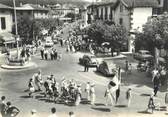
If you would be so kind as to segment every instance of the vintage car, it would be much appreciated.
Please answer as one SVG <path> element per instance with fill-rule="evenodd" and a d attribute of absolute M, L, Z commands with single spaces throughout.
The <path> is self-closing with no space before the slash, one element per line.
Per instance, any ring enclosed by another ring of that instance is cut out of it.
<path fill-rule="evenodd" d="M 105 76 L 110 77 L 110 76 L 114 76 L 116 71 L 117 67 L 114 63 L 110 62 L 102 61 L 102 64 L 101 62 L 97 68 L 97 71 L 101 73 Z"/>
<path fill-rule="evenodd" d="M 52 40 L 47 40 L 45 43 L 45 47 L 52 47 L 54 44 Z"/>
<path fill-rule="evenodd" d="M 135 59 L 142 61 L 153 60 L 154 57 L 151 55 L 149 51 L 145 50 L 139 50 L 138 52 L 133 55 Z"/>
<path fill-rule="evenodd" d="M 98 61 L 95 56 L 87 55 L 85 55 L 81 58 L 79 58 L 79 64 L 84 65 L 86 60 L 87 62 L 88 60 L 89 65 L 87 66 L 92 67 L 97 67 L 98 65 Z"/>

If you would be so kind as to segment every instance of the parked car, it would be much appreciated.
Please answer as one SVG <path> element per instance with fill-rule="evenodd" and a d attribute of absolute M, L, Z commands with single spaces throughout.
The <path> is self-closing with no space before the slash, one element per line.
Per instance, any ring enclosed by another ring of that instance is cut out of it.
<path fill-rule="evenodd" d="M 52 47 L 54 44 L 52 40 L 47 40 L 45 43 L 45 47 Z"/>
<path fill-rule="evenodd" d="M 90 62 L 87 63 L 89 63 L 89 67 L 97 67 L 98 65 L 98 61 L 95 56 L 84 55 L 82 58 L 79 58 L 79 64 L 84 65 L 86 60 Z"/>
<path fill-rule="evenodd" d="M 154 58 L 150 53 L 149 51 L 145 50 L 139 50 L 138 52 L 134 54 L 134 58 L 138 60 L 143 61 L 152 60 Z"/>
<path fill-rule="evenodd" d="M 102 61 L 102 64 L 101 62 L 97 68 L 97 71 L 101 73 L 105 76 L 110 77 L 110 76 L 114 76 L 116 71 L 117 66 L 113 63 L 111 62 Z"/>

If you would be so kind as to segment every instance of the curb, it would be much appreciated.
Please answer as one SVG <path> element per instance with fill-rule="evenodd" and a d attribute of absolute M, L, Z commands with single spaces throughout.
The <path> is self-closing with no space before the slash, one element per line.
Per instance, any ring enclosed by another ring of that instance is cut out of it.
<path fill-rule="evenodd" d="M 16 70 L 25 69 L 38 67 L 36 66 L 38 65 L 33 62 L 29 62 L 31 63 L 28 63 L 28 65 L 22 66 L 12 66 L 5 64 L 1 65 L 1 68 L 8 70 Z"/>

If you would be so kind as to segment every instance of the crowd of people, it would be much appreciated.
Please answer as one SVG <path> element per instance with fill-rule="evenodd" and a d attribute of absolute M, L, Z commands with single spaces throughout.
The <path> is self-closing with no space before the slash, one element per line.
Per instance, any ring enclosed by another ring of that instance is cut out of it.
<path fill-rule="evenodd" d="M 4 96 L 1 97 L 0 105 L 0 109 L 1 115 L 0 116 L 5 117 L 14 117 L 18 115 L 20 111 L 15 105 L 14 107 L 10 101 L 6 102 L 6 97 Z"/>
<path fill-rule="evenodd" d="M 38 73 L 35 73 L 29 81 L 28 86 L 29 92 L 29 96 L 32 97 L 37 93 L 35 92 L 42 91 L 43 93 L 43 97 L 48 101 L 54 102 L 55 103 L 59 103 L 61 102 L 68 105 L 72 105 L 76 106 L 80 105 L 81 102 L 85 100 L 82 100 L 85 99 L 86 103 L 93 105 L 95 105 L 96 100 L 95 85 L 94 83 L 88 82 L 85 83 L 84 89 L 82 89 L 82 85 L 81 84 L 76 82 L 74 79 L 68 80 L 63 77 L 61 81 L 62 82 L 58 82 L 53 74 L 52 73 L 49 77 L 48 75 L 45 81 L 42 77 L 41 71 L 38 71 Z M 112 81 L 111 80 L 107 86 L 107 88 L 105 91 L 105 95 L 104 95 L 106 102 L 105 106 L 106 105 L 113 105 L 117 104 L 118 100 L 120 96 L 120 85 L 119 81 L 118 84 Z M 132 96 L 131 95 L 131 88 L 129 88 L 126 92 L 126 99 L 128 103 L 127 104 L 128 108 L 130 105 Z M 113 91 L 112 92 L 113 86 L 117 86 L 117 90 Z M 115 78 L 117 79 L 117 74 Z M 84 94 L 86 97 L 84 98 Z"/>
<path fill-rule="evenodd" d="M 48 101 L 52 101 L 56 103 L 62 101 L 66 104 L 72 103 L 77 106 L 78 105 L 80 104 L 82 97 L 82 93 L 81 84 L 76 84 L 78 83 L 74 81 L 76 80 L 70 79 L 72 80 L 65 80 L 67 79 L 63 78 L 60 84 L 58 81 L 57 82 L 54 75 L 52 74 L 49 76 L 48 76 L 46 80 L 42 79 L 42 76 L 40 70 L 39 72 L 34 74 L 32 78 L 30 79 L 28 84 L 29 92 L 29 96 L 32 97 L 36 91 L 42 91 L 44 92 L 44 96 Z M 86 84 L 86 88 L 85 91 L 87 95 L 87 101 L 91 101 L 91 105 L 92 103 L 94 106 L 95 100 L 95 91 L 94 87 L 95 85 L 89 82 Z"/>
<path fill-rule="evenodd" d="M 66 46 L 66 51 L 69 52 L 73 52 L 80 51 L 82 48 L 83 42 L 82 37 L 76 34 L 75 30 L 72 31 L 71 32 L 70 30 L 69 35 L 65 42 Z"/>
<path fill-rule="evenodd" d="M 62 58 L 62 54 L 61 53 L 57 51 L 57 49 L 53 47 L 49 48 L 47 48 L 43 45 L 41 45 L 40 49 L 41 59 L 44 60 L 61 60 Z"/>

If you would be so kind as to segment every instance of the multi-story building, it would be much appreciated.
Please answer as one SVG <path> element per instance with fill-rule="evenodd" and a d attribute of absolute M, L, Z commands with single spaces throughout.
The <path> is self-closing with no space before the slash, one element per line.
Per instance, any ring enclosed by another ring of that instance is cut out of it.
<path fill-rule="evenodd" d="M 20 7 L 16 7 L 17 15 L 18 18 L 22 17 L 27 16 L 30 18 L 37 19 L 48 18 L 49 16 L 49 9 L 43 7 L 39 5 L 29 4 L 26 4 L 22 5 Z"/>
<path fill-rule="evenodd" d="M 13 26 L 12 18 L 12 14 L 13 8 L 2 4 L 0 4 L 0 33 L 7 32 L 11 32 L 12 30 L 12 24 Z"/>
<path fill-rule="evenodd" d="M 130 52 L 134 50 L 133 41 L 134 35 L 133 35 L 135 31 L 142 31 L 142 26 L 147 22 L 148 18 L 152 16 L 153 14 L 153 10 L 154 8 L 158 8 L 158 5 L 162 5 L 160 4 L 162 3 L 158 4 L 158 0 L 111 0 L 110 2 L 106 2 L 95 4 L 90 5 L 87 9 L 88 11 L 88 23 L 92 22 L 92 20 L 100 19 L 101 20 L 107 21 L 111 21 L 115 24 L 124 26 L 130 33 L 130 38 L 128 41 L 128 47 Z"/>
<path fill-rule="evenodd" d="M 79 8 L 75 6 L 67 4 L 55 4 L 57 5 L 51 5 L 53 6 L 50 5 L 51 10 L 52 8 L 52 16 L 55 18 L 63 18 L 64 17 L 69 13 L 79 14 Z"/>
<path fill-rule="evenodd" d="M 12 32 L 13 20 L 13 8 L 5 5 L 4 4 L 0 4 L 0 46 L 8 46 L 12 47 L 13 46 L 15 42 L 15 38 L 14 37 L 11 33 Z"/>

